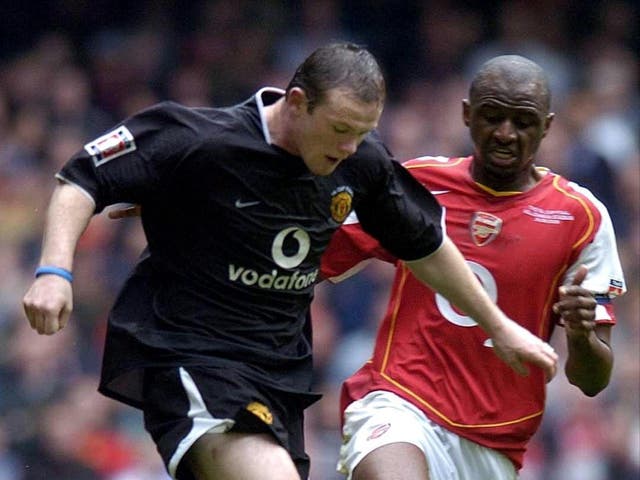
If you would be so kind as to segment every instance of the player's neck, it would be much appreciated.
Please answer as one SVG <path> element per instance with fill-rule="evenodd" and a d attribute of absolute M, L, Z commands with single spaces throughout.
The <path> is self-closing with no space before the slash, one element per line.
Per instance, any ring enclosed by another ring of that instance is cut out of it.
<path fill-rule="evenodd" d="M 533 165 L 525 171 L 508 178 L 496 176 L 480 168 L 474 168 L 473 164 L 471 167 L 471 175 L 474 181 L 479 184 L 492 190 L 499 192 L 525 192 L 536 186 L 544 175 Z"/>
<path fill-rule="evenodd" d="M 286 102 L 285 97 L 283 97 L 271 105 L 265 107 L 264 112 L 267 126 L 271 140 L 271 144 L 275 145 L 294 155 L 298 154 L 295 145 L 289 139 L 292 137 L 287 116 Z"/>

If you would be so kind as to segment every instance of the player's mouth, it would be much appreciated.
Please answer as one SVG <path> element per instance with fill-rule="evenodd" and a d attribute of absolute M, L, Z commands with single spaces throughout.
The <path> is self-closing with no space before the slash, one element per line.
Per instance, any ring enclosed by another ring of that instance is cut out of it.
<path fill-rule="evenodd" d="M 328 156 L 326 156 L 326 158 L 331 164 L 336 165 L 341 161 L 341 159 L 336 157 Z"/>
<path fill-rule="evenodd" d="M 517 155 L 512 150 L 503 148 L 496 148 L 489 151 L 489 155 L 493 163 L 499 165 L 508 165 L 512 163 L 517 160 Z"/>

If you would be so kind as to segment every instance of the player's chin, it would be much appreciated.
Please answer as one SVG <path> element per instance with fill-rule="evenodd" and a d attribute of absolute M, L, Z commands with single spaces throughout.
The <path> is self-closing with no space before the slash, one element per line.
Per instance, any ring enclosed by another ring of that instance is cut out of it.
<path fill-rule="evenodd" d="M 313 174 L 320 176 L 326 176 L 332 174 L 336 169 L 342 160 L 332 157 L 325 156 L 323 161 L 314 166 L 315 168 L 311 169 Z"/>

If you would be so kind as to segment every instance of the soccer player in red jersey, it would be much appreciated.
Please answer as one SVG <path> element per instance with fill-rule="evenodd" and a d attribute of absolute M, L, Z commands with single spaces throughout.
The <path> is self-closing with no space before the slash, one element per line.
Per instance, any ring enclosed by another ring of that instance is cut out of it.
<path fill-rule="evenodd" d="M 626 291 L 611 220 L 605 207 L 589 191 L 534 163 L 535 155 L 553 120 L 547 78 L 540 66 L 520 56 L 501 56 L 488 61 L 472 80 L 468 100 L 463 100 L 463 117 L 475 146 L 473 155 L 459 158 L 421 157 L 404 163 L 406 169 L 436 196 L 445 209 L 446 230 L 494 301 L 512 318 L 547 341 L 557 325 L 563 326 L 569 352 L 565 372 L 570 382 L 592 397 L 609 383 L 613 360 L 609 332 L 616 321 L 610 299 Z M 407 480 L 515 480 L 528 442 L 540 425 L 545 403 L 545 374 L 534 366 L 526 377 L 517 375 L 491 353 L 492 342 L 473 319 L 461 313 L 455 306 L 417 281 L 403 262 L 398 261 L 362 230 L 355 217 L 339 228 L 324 256 L 322 270 L 324 277 L 342 276 L 361 261 L 373 257 L 398 263 L 391 298 L 377 337 L 372 358 L 343 384 L 341 403 L 343 411 L 343 439 L 338 468 L 354 480 L 400 479 Z"/>

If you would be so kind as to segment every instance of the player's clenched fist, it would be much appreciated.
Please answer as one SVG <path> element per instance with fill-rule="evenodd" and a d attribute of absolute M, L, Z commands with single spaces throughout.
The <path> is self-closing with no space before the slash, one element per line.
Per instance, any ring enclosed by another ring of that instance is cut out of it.
<path fill-rule="evenodd" d="M 23 303 L 24 310 L 32 328 L 36 330 L 39 334 L 44 334 L 51 335 L 64 328 L 68 320 L 73 307 L 72 302 L 72 288 L 70 283 L 63 278 L 53 275 L 43 275 L 35 280 L 31 287 L 24 296 Z"/>
<path fill-rule="evenodd" d="M 597 301 L 590 291 L 581 286 L 588 271 L 585 266 L 581 266 L 578 270 L 571 284 L 559 287 L 559 300 L 553 306 L 554 312 L 560 316 L 560 322 L 565 328 L 567 335 L 580 336 L 580 335 L 587 336 L 596 328 L 595 313 Z"/>

